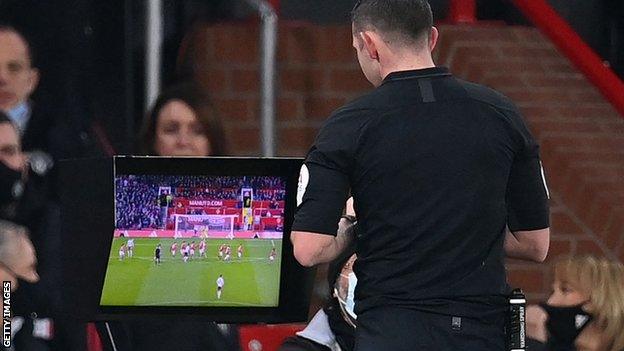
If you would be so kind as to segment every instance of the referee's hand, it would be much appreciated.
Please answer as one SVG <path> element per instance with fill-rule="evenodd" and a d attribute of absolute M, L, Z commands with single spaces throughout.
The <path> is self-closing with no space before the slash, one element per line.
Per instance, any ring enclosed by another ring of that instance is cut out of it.
<path fill-rule="evenodd" d="M 347 200 L 345 210 L 345 214 L 348 215 L 356 217 L 356 214 L 354 208 L 354 202 L 353 197 L 351 197 Z"/>

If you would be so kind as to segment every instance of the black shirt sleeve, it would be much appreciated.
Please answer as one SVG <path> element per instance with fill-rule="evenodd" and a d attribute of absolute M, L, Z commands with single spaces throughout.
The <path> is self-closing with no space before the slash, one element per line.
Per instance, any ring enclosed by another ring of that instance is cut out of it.
<path fill-rule="evenodd" d="M 512 124 L 515 131 L 515 139 L 518 143 L 518 148 L 513 161 L 508 181 L 506 199 L 507 197 L 508 226 L 511 231 L 535 230 L 549 228 L 549 212 L 548 201 L 549 195 L 539 154 L 539 147 L 519 114 L 513 114 L 512 119 Z"/>
<path fill-rule="evenodd" d="M 347 112 L 343 110 L 335 113 L 321 129 L 313 145 L 308 154 L 300 175 L 300 182 L 298 192 L 298 205 L 292 231 L 304 231 L 322 234 L 336 235 L 339 220 L 349 193 L 349 175 L 353 165 L 355 151 L 361 118 L 358 118 L 358 111 Z"/>

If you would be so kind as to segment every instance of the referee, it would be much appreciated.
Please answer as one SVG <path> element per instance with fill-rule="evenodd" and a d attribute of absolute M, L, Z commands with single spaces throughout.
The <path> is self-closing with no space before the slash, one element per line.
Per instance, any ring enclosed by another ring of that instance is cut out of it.
<path fill-rule="evenodd" d="M 539 156 L 539 148 L 516 108 L 507 98 L 488 88 L 454 78 L 446 68 L 435 67 L 431 54 L 438 38 L 438 30 L 432 26 L 432 10 L 426 0 L 361 0 L 352 12 L 353 42 L 363 74 L 377 89 L 334 112 L 321 129 L 301 170 L 297 211 L 291 235 L 296 259 L 306 267 L 330 261 L 339 255 L 351 240 L 356 240 L 357 259 L 354 269 L 358 282 L 355 294 L 357 320 L 356 351 L 381 350 L 503 350 L 505 346 L 505 325 L 508 289 L 503 261 L 505 256 L 539 262 L 545 259 L 549 243 L 548 194 Z M 335 233 L 348 194 L 353 195 L 359 230 L 356 238 Z"/>

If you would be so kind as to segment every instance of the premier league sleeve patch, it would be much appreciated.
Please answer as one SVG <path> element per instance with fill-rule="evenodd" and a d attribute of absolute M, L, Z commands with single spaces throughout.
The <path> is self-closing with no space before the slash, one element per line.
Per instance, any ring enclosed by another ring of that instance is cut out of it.
<path fill-rule="evenodd" d="M 303 198 L 305 194 L 307 187 L 309 183 L 309 177 L 310 179 L 309 171 L 306 165 L 305 164 L 301 167 L 298 181 L 297 196 L 297 207 L 300 206 L 303 201 Z"/>

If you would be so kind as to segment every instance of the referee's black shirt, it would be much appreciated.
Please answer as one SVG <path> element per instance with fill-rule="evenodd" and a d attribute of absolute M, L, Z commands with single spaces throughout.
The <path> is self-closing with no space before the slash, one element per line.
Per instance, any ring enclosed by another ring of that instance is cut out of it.
<path fill-rule="evenodd" d="M 512 231 L 549 228 L 548 196 L 539 157 L 539 148 L 514 105 L 504 96 L 488 88 L 456 79 L 444 68 L 430 68 L 390 73 L 377 89 L 338 110 L 326 121 L 307 156 L 300 180 L 299 199 L 293 230 L 335 235 L 340 215 L 349 192 L 353 195 L 359 223 L 355 271 L 358 281 L 356 292 L 356 312 L 361 313 L 372 307 L 388 305 L 470 316 L 474 311 L 464 310 L 449 302 L 468 301 L 488 304 L 507 292 L 503 257 L 504 228 L 507 224 Z"/>

